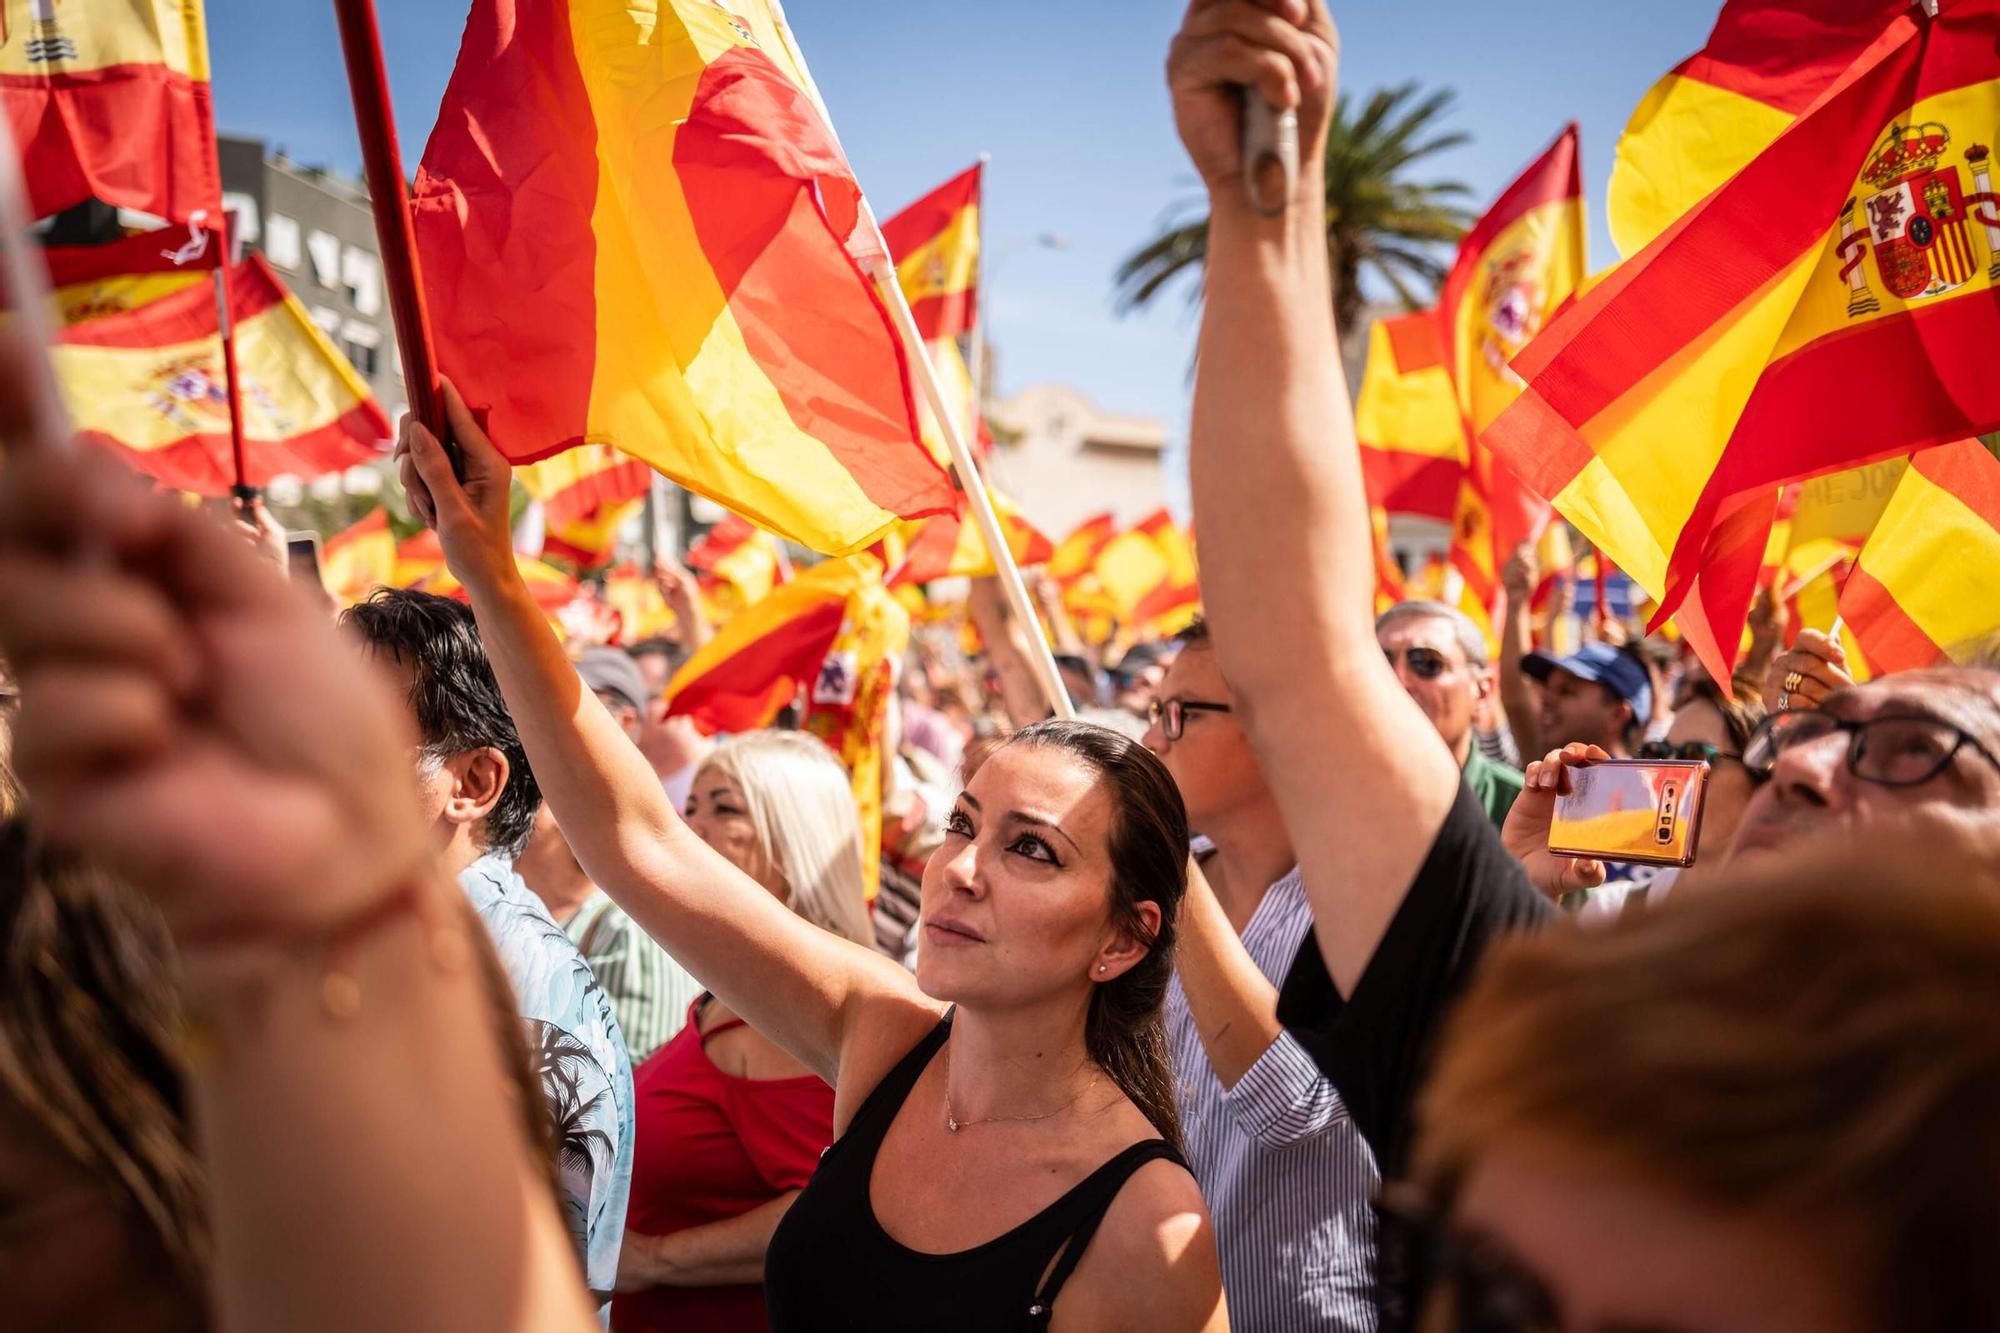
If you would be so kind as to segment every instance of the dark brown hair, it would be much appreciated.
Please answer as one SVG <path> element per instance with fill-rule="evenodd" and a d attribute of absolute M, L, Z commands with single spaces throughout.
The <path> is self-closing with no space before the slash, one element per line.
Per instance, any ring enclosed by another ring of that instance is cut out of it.
<path fill-rule="evenodd" d="M 1058 750 L 1088 765 L 1111 789 L 1113 816 L 1110 840 L 1112 922 L 1148 948 L 1147 956 L 1120 977 L 1094 987 L 1084 1032 L 1087 1053 L 1178 1150 L 1182 1144 L 1175 1091 L 1164 1031 L 1163 1004 L 1171 975 L 1177 913 L 1185 889 L 1190 840 L 1185 810 L 1176 785 L 1160 761 L 1140 744 L 1110 729 L 1083 722 L 1049 720 L 1019 730 L 1007 743 Z M 1160 927 L 1150 932 L 1136 909 L 1141 902 L 1154 902 L 1160 910 Z"/>
<path fill-rule="evenodd" d="M 1875 1327 L 1902 1333 L 2000 1331 L 2000 1307 L 1992 1299 L 1992 1243 L 2000 1233 L 2000 1138 L 1992 1128 L 2000 1080 L 2000 890 L 1989 866 L 1910 866 L 1910 857 L 1850 850 L 1844 857 L 1793 864 L 1591 933 L 1552 931 L 1498 946 L 1451 1021 L 1420 1110 L 1417 1179 L 1445 1198 L 1493 1141 L 1526 1134 L 1548 1137 L 1724 1214 L 1768 1221 L 1820 1246 L 1827 1278 L 1843 1282 Z"/>

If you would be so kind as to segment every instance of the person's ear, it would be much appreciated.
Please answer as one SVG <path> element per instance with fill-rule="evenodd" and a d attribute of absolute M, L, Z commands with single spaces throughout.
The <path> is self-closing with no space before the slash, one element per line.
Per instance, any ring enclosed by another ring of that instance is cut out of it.
<path fill-rule="evenodd" d="M 444 818 L 454 824 L 474 824 L 483 819 L 496 807 L 505 789 L 509 775 L 509 765 L 505 756 L 495 747 L 482 747 L 453 755 L 444 763 L 452 779 L 452 787 L 444 807 Z"/>
<path fill-rule="evenodd" d="M 1115 980 L 1143 961 L 1150 952 L 1150 946 L 1127 930 L 1114 928 L 1108 931 L 1105 939 L 1091 961 L 1089 979 L 1094 982 L 1107 982 Z M 1147 937 L 1156 936 L 1161 924 L 1162 914 L 1158 903 L 1142 900 L 1134 909 L 1143 924 Z"/>

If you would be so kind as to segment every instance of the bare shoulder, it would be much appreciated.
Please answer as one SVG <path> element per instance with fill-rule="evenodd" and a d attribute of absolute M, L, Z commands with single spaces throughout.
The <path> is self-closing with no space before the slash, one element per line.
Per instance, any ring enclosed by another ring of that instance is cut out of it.
<path fill-rule="evenodd" d="M 843 1134 L 862 1104 L 896 1065 L 943 1019 L 947 1006 L 925 995 L 899 967 L 903 980 L 867 990 L 853 998 L 853 1012 L 843 1015 L 841 1050 L 834 1085 L 836 1096 L 834 1127 L 836 1136 Z M 884 958 L 887 967 L 897 967 Z"/>
<path fill-rule="evenodd" d="M 1131 1330 L 1152 1333 L 1227 1329 L 1227 1323 L 1212 1224 L 1198 1186 L 1188 1170 L 1171 1161 L 1155 1160 L 1138 1169 L 1118 1193 L 1074 1274 L 1057 1299 L 1053 1323 L 1055 1330 Z"/>

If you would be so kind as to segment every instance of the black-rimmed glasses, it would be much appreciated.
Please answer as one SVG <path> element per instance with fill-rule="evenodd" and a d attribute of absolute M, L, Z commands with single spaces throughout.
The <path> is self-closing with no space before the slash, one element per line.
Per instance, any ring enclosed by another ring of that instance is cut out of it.
<path fill-rule="evenodd" d="M 1769 715 L 1753 734 L 1745 750 L 1744 764 L 1755 777 L 1769 777 L 1783 753 L 1798 746 L 1811 744 L 1839 731 L 1848 735 L 1847 768 L 1856 778 L 1880 785 L 1902 787 L 1921 785 L 1943 772 L 1963 749 L 1970 748 L 2000 771 L 2000 760 L 1974 737 L 1953 724 L 1934 717 L 1907 715 L 1878 716 L 1860 722 L 1836 717 L 1819 710 L 1787 710 Z"/>
<path fill-rule="evenodd" d="M 1169 698 L 1165 700 L 1156 700 L 1150 705 L 1149 714 L 1152 721 L 1160 725 L 1164 736 L 1168 741 L 1176 741 L 1182 738 L 1187 714 L 1191 712 L 1231 713 L 1234 709 L 1225 704 Z"/>

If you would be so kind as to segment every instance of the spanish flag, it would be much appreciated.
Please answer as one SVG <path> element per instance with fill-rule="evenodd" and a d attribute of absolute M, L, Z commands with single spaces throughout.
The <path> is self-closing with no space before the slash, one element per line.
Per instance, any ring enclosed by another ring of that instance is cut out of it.
<path fill-rule="evenodd" d="M 364 601 L 377 587 L 394 585 L 396 570 L 396 544 L 385 509 L 378 508 L 326 541 L 321 551 L 320 570 L 323 585 L 338 605 L 345 607 Z"/>
<path fill-rule="evenodd" d="M 1521 382 L 1509 365 L 1585 278 L 1584 213 L 1580 181 L 1577 127 L 1572 124 L 1500 197 L 1464 238 L 1440 295 L 1438 312 L 1444 363 L 1453 384 L 1466 438 L 1475 441 L 1460 479 L 1453 520 L 1451 561 L 1464 579 L 1463 606 L 1490 631 L 1490 613 L 1500 594 L 1498 571 L 1516 546 L 1535 537 L 1548 517 L 1548 504 L 1478 441 L 1480 433 L 1519 395 Z"/>
<path fill-rule="evenodd" d="M 681 667 L 668 687 L 669 714 L 690 716 L 707 733 L 752 731 L 767 725 L 815 678 L 845 620 L 849 601 L 868 585 L 881 585 L 881 564 L 871 555 L 859 554 L 826 561 L 805 571 L 720 627 L 717 633 Z"/>
<path fill-rule="evenodd" d="M 738 515 L 728 515 L 690 548 L 685 559 L 688 568 L 712 575 L 715 582 L 728 590 L 729 596 L 719 599 L 724 616 L 754 605 L 766 597 L 779 582 L 781 573 L 778 546 L 772 537 Z"/>
<path fill-rule="evenodd" d="M 1355 406 L 1355 426 L 1370 505 L 1386 513 L 1418 515 L 1448 522 L 1453 518 L 1467 457 L 1463 417 L 1445 357 L 1438 315 L 1433 309 L 1378 321 L 1371 327 L 1367 358 Z"/>
<path fill-rule="evenodd" d="M 825 742 L 848 771 L 861 826 L 864 894 L 872 900 L 878 888 L 883 816 L 884 765 L 894 761 L 885 751 L 888 715 L 896 693 L 896 667 L 910 644 L 909 612 L 882 583 L 878 564 L 873 574 L 861 576 L 846 603 L 845 615 L 805 693 L 804 728 Z M 873 564 L 872 556 L 855 557 Z"/>
<path fill-rule="evenodd" d="M 603 601 L 618 615 L 620 623 L 618 642 L 630 645 L 649 638 L 666 635 L 675 628 L 676 620 L 654 578 L 632 565 L 622 565 L 609 572 L 604 580 Z"/>
<path fill-rule="evenodd" d="M 110 451 L 167 487 L 213 496 L 226 493 L 235 480 L 230 448 L 229 408 L 213 288 L 202 282 L 130 311 L 70 326 L 58 336 L 51 355 L 80 438 Z M 379 458 L 391 432 L 389 421 L 364 383 L 259 256 L 254 256 L 232 270 L 231 285 L 249 484 L 261 486 L 277 475 L 318 476 Z"/>
<path fill-rule="evenodd" d="M 984 577 L 996 574 L 996 565 L 980 530 L 968 512 L 920 520 L 918 530 L 911 535 L 905 557 L 887 581 L 892 588 L 950 577 Z M 1054 552 L 1053 544 L 1021 514 L 1016 504 L 990 487 L 988 491 L 1017 566 L 1044 564 Z"/>
<path fill-rule="evenodd" d="M 542 504 L 546 520 L 552 527 L 569 524 L 599 514 L 607 508 L 645 497 L 653 472 L 643 461 L 629 457 L 609 445 L 591 444 L 572 449 L 541 461 L 515 468 L 515 475 L 529 496 Z"/>
<path fill-rule="evenodd" d="M 185 229 L 175 228 L 139 233 L 100 245 L 45 247 L 43 254 L 61 325 L 68 325 L 128 312 L 199 283 L 211 283 L 223 251 L 220 233 L 202 224 Z"/>
<path fill-rule="evenodd" d="M 423 527 L 396 546 L 393 584 L 398 587 L 414 587 L 444 568 L 445 562 L 441 544 L 434 530 Z"/>
<path fill-rule="evenodd" d="M 585 443 L 610 443 L 770 530 L 828 553 L 863 549 L 899 518 L 946 512 L 953 504 L 946 476 L 920 444 L 904 355 L 886 310 L 850 247 L 873 245 L 859 191 L 780 19 L 761 0 L 736 0 L 736 12 L 706 0 L 477 0 L 413 193 L 416 227 L 442 364 L 472 402 L 489 407 L 492 432 L 517 461 L 533 461 Z"/>
<path fill-rule="evenodd" d="M 1378 616 L 1406 599 L 1408 594 L 1407 584 L 1402 569 L 1395 561 L 1388 544 L 1388 512 L 1378 507 L 1371 507 L 1370 512 L 1376 574 L 1375 610 Z"/>
<path fill-rule="evenodd" d="M 561 570 L 538 559 L 517 554 L 514 561 L 534 601 L 546 615 L 553 616 L 577 597 L 580 587 L 576 580 Z M 463 586 L 447 568 L 439 567 L 413 584 L 416 590 L 464 601 L 470 600 Z"/>
<path fill-rule="evenodd" d="M 1981 350 L 2000 338 L 2000 199 L 1992 192 L 1989 143 L 2000 124 L 2000 84 L 1990 54 L 2000 34 L 2000 7 L 1971 0 L 1929 18 L 1913 7 L 1882 5 L 1877 39 L 1762 154 L 1563 315 L 1513 363 L 1529 386 L 1484 440 L 1615 560 L 1685 631 L 1718 679 L 1727 676 L 1768 540 L 1779 484 L 1979 433 L 2000 424 L 2000 385 Z M 1768 58 L 1782 68 L 1787 51 L 1776 46 Z"/>
<path fill-rule="evenodd" d="M 220 207 L 220 192 L 202 0 L 6 0 L 0 7 L 0 92 L 28 186 L 30 208 L 35 216 L 51 215 L 93 198 L 178 223 Z"/>
<path fill-rule="evenodd" d="M 1621 255 L 1634 256 L 1772 143 L 1881 33 L 1886 17 L 1902 7 L 1893 0 L 1727 0 L 1703 50 L 1670 71 L 1643 98 L 1620 137 L 1607 190 L 1607 211 L 1612 238 Z"/>
<path fill-rule="evenodd" d="M 882 234 L 895 261 L 899 284 L 908 298 L 917 327 L 926 341 L 954 339 L 971 331 L 978 315 L 981 166 L 976 164 L 882 223 Z"/>
<path fill-rule="evenodd" d="M 614 556 L 619 531 L 643 508 L 643 498 L 604 504 L 596 510 L 558 522 L 546 514 L 541 558 L 579 575 L 588 573 L 610 563 Z"/>
<path fill-rule="evenodd" d="M 1118 616 L 1129 627 L 1164 634 L 1174 632 L 1191 620 L 1199 605 L 1198 570 L 1192 540 L 1163 508 L 1107 543 L 1094 562 L 1093 571 Z"/>
<path fill-rule="evenodd" d="M 1994 591 L 1995 571 L 2000 571 L 2000 463 L 1979 440 L 1965 440 L 1916 453 L 1842 589 L 1839 610 L 1871 665 L 1880 673 L 1934 665 L 2000 629 L 2000 602 Z"/>
<path fill-rule="evenodd" d="M 1117 523 L 1113 513 L 1104 512 L 1085 519 L 1056 545 L 1046 563 L 1046 573 L 1060 583 L 1067 584 L 1089 573 L 1093 568 L 1097 557 L 1117 534 Z"/>

